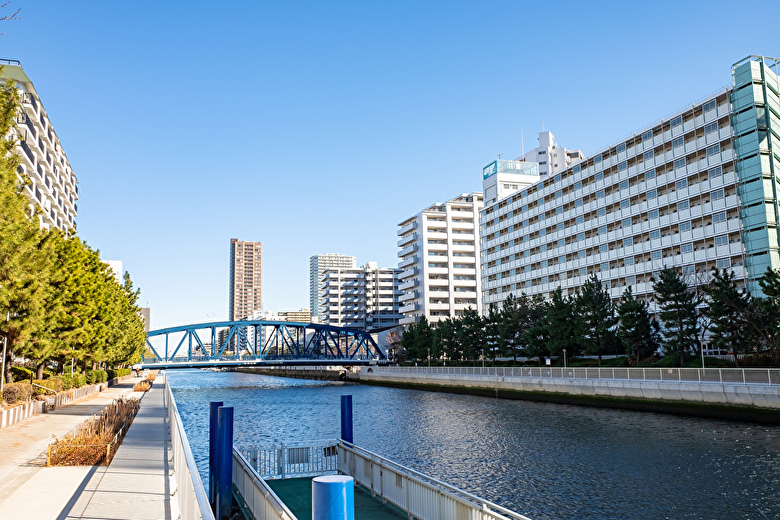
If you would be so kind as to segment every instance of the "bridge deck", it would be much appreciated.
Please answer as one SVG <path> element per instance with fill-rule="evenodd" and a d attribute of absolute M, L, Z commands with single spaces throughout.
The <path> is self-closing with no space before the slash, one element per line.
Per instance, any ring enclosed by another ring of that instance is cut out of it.
<path fill-rule="evenodd" d="M 312 518 L 312 477 L 304 478 L 265 480 L 269 486 L 293 513 L 300 520 Z M 383 504 L 381 498 L 371 496 L 371 492 L 362 486 L 355 485 L 354 497 L 355 517 L 364 520 L 384 520 L 407 519 L 408 515 L 400 509 L 389 503 Z"/>

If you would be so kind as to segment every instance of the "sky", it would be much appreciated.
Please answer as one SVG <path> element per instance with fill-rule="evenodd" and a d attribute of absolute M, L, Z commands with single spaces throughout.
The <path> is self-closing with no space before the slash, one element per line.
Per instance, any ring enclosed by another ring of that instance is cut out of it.
<path fill-rule="evenodd" d="M 309 259 L 313 254 L 336 253 L 356 256 L 359 265 L 375 260 L 382 267 L 397 267 L 397 224 L 434 203 L 481 189 L 481 168 L 497 157 L 514 158 L 537 145 L 538 131 L 551 130 L 561 145 L 589 155 L 728 84 L 731 64 L 753 53 L 780 57 L 780 36 L 768 20 L 780 20 L 780 3 L 764 2 L 759 10 L 735 18 L 733 2 L 431 2 L 413 1 L 369 2 L 227 1 L 151 2 L 12 0 L 0 16 L 21 9 L 18 20 L 0 22 L 0 57 L 20 60 L 37 91 L 79 182 L 77 233 L 105 259 L 120 260 L 141 292 L 139 304 L 151 307 L 151 328 L 228 319 L 229 239 L 263 242 L 263 308 L 274 312 L 308 307 Z"/>

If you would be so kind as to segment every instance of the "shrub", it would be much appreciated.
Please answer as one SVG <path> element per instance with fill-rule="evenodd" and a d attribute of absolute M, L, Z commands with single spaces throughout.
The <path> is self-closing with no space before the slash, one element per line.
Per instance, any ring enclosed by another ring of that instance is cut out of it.
<path fill-rule="evenodd" d="M 44 387 L 55 392 L 61 392 L 63 389 L 62 381 L 58 379 L 52 379 L 38 380 L 34 380 L 33 383 L 40 386 L 33 386 L 33 395 L 50 395 L 52 392 L 47 391 L 40 387 Z"/>
<path fill-rule="evenodd" d="M 30 383 L 8 383 L 4 385 L 2 398 L 6 403 L 10 405 L 22 402 L 25 402 L 30 400 L 32 393 L 32 387 Z"/>
<path fill-rule="evenodd" d="M 98 371 L 96 370 L 87 370 L 85 374 L 86 378 L 86 383 L 89 384 L 96 384 L 98 381 Z"/>
<path fill-rule="evenodd" d="M 87 384 L 86 377 L 83 373 L 77 373 L 73 375 L 73 386 L 74 388 L 78 388 L 83 386 Z"/>
<path fill-rule="evenodd" d="M 73 378 L 68 374 L 64 374 L 60 376 L 56 376 L 57 378 L 61 380 L 62 384 L 63 390 L 70 390 L 74 385 L 74 378 Z"/>
<path fill-rule="evenodd" d="M 28 382 L 32 379 L 33 371 L 29 368 L 18 366 L 12 366 L 11 371 L 14 381 L 21 382 Z"/>
<path fill-rule="evenodd" d="M 102 370 L 97 370 L 97 380 L 98 383 L 103 383 L 107 382 L 108 378 L 108 375 L 106 371 Z"/>
<path fill-rule="evenodd" d="M 620 356 L 615 358 L 605 359 L 601 362 L 603 367 L 625 367 L 629 366 L 628 358 L 625 356 Z"/>

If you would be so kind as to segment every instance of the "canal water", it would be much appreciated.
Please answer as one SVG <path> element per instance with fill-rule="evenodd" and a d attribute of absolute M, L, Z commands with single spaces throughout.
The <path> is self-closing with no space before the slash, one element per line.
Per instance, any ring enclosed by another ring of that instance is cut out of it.
<path fill-rule="evenodd" d="M 617 519 L 737 519 L 780 518 L 780 427 L 629 411 L 499 399 L 237 373 L 190 370 L 169 372 L 170 380 L 201 476 L 206 483 L 208 450 L 208 401 L 221 401 L 234 408 L 236 443 L 270 445 L 286 442 L 338 438 L 340 395 L 353 394 L 355 444 L 537 520 L 572 518 Z"/>

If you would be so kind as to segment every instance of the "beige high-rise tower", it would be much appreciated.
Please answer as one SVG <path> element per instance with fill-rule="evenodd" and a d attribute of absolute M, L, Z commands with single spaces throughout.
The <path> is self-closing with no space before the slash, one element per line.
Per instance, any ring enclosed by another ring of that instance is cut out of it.
<path fill-rule="evenodd" d="M 230 266 L 229 317 L 231 321 L 251 318 L 255 311 L 262 311 L 262 244 L 258 242 L 239 241 L 238 239 L 231 239 L 230 246 Z"/>

